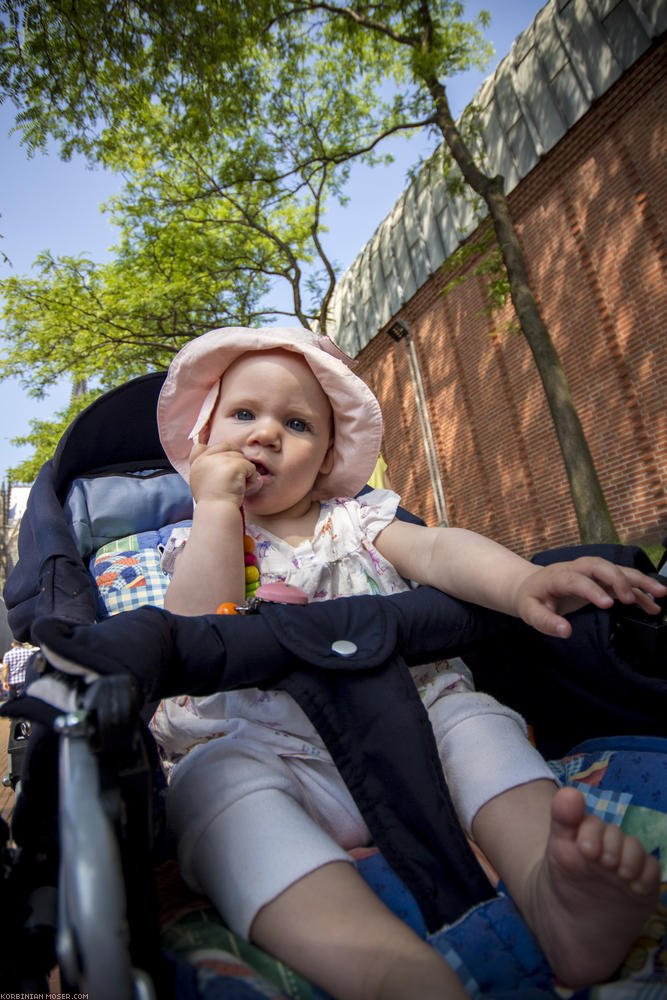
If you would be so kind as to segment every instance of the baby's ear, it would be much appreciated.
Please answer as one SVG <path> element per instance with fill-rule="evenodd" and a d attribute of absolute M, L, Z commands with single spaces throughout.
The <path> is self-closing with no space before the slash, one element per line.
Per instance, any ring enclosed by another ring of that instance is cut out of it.
<path fill-rule="evenodd" d="M 334 462 L 334 444 L 332 440 L 321 464 L 319 471 L 320 474 L 327 474 L 331 472 Z"/>

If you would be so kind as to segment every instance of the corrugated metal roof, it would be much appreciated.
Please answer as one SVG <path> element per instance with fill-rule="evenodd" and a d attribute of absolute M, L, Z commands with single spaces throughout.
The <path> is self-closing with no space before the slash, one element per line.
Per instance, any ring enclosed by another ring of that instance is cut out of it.
<path fill-rule="evenodd" d="M 480 88 L 472 101 L 481 108 L 481 145 L 487 172 L 504 175 L 508 193 L 643 53 L 667 28 L 667 0 L 549 0 L 526 30 L 514 42 L 510 51 Z M 451 196 L 435 156 L 421 170 L 337 284 L 332 310 L 335 322 L 335 339 L 350 356 L 356 356 L 430 277 L 479 222 L 467 198 Z"/>

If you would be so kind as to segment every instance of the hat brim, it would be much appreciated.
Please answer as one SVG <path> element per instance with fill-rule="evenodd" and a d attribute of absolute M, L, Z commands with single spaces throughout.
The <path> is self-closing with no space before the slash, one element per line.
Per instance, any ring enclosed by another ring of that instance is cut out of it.
<path fill-rule="evenodd" d="M 293 351 L 303 356 L 331 403 L 334 419 L 333 463 L 330 472 L 318 475 L 312 496 L 316 500 L 356 495 L 371 476 L 381 447 L 382 417 L 379 403 L 370 389 L 345 363 L 344 356 L 328 338 L 319 336 L 303 328 L 276 327 L 251 329 L 240 327 L 230 327 L 210 331 L 187 344 L 173 359 L 159 397 L 157 408 L 157 420 L 160 439 L 168 459 L 185 480 L 189 481 L 189 459 L 192 443 L 189 436 L 198 419 L 203 403 L 211 390 L 234 360 L 250 351 L 282 349 Z"/>

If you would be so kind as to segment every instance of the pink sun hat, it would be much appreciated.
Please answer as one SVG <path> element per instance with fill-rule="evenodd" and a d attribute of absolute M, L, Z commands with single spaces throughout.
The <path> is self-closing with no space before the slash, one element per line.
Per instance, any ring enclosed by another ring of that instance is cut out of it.
<path fill-rule="evenodd" d="M 258 328 L 228 327 L 211 331 L 191 341 L 180 350 L 171 363 L 157 403 L 157 421 L 161 443 L 170 462 L 185 480 L 189 480 L 189 456 L 196 436 L 209 420 L 217 401 L 221 377 L 235 359 L 248 352 L 281 349 L 293 351 L 303 356 L 330 401 L 334 418 L 334 460 L 331 472 L 319 475 L 312 496 L 317 500 L 356 495 L 372 474 L 381 447 L 382 417 L 379 403 L 370 389 L 350 368 L 351 361 L 328 337 L 315 334 L 305 328 L 273 327 Z"/>

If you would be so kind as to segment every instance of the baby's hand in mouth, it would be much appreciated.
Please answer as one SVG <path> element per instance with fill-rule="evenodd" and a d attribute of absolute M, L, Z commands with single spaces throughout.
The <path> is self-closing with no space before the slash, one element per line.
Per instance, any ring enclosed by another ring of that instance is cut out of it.
<path fill-rule="evenodd" d="M 246 496 L 251 496 L 257 494 L 262 487 L 263 483 L 263 477 L 268 475 L 268 471 L 262 463 L 253 462 L 255 469 L 255 475 L 251 477 L 247 480 L 246 492 Z"/>

